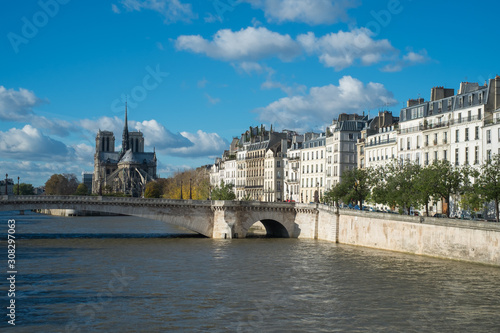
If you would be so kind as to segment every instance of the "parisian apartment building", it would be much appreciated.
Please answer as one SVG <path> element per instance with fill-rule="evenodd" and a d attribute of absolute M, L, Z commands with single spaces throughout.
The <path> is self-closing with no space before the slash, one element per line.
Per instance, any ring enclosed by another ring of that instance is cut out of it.
<path fill-rule="evenodd" d="M 344 171 L 355 168 L 366 168 L 382 166 L 395 160 L 415 162 L 425 167 L 437 160 L 446 160 L 457 166 L 469 165 L 478 168 L 495 154 L 500 154 L 500 75 L 483 83 L 462 82 L 457 90 L 438 86 L 431 89 L 428 102 L 424 98 L 410 99 L 398 114 L 388 110 L 379 111 L 373 119 L 363 114 L 341 114 L 329 124 L 325 124 L 325 132 L 301 134 L 287 130 L 280 132 L 266 129 L 264 125 L 250 128 L 232 141 L 230 147 L 211 167 L 211 186 L 218 186 L 222 180 L 233 185 L 237 200 L 279 201 L 312 202 L 321 202 L 324 193 L 340 182 Z M 434 203 L 434 212 L 442 210 L 440 203 Z"/>

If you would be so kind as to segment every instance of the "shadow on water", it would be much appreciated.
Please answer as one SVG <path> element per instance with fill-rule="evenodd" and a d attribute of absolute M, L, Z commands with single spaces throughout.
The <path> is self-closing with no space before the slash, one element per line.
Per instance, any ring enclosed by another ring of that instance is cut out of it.
<path fill-rule="evenodd" d="M 59 233 L 51 234 L 45 233 L 41 234 L 32 234 L 25 234 L 17 235 L 17 239 L 139 239 L 172 238 L 207 238 L 200 234 L 187 233 L 185 234 L 151 234 L 129 233 L 118 234 L 110 233 L 83 233 L 67 234 Z"/>

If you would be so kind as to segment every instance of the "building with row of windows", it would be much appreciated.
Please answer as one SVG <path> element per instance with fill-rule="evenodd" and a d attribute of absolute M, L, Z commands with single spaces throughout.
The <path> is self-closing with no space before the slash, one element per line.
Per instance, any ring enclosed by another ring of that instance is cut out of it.
<path fill-rule="evenodd" d="M 389 111 L 381 111 L 374 118 L 353 114 L 342 114 L 326 127 L 326 133 L 310 133 L 300 134 L 290 131 L 279 133 L 265 130 L 264 126 L 251 128 L 232 142 L 230 151 L 212 167 L 213 185 L 217 185 L 221 180 L 234 181 L 236 198 L 266 201 L 292 200 L 299 202 L 321 201 L 324 192 L 341 181 L 343 172 L 349 169 L 382 166 L 396 159 L 402 161 L 413 161 L 425 166 L 437 160 L 447 160 L 456 166 L 467 165 L 478 167 L 495 154 L 500 154 L 500 76 L 483 84 L 462 82 L 457 93 L 452 89 L 437 86 L 431 89 L 430 102 L 421 98 L 408 100 L 407 104 L 396 117 Z M 437 203 L 435 209 L 439 211 L 447 208 Z M 236 177 L 231 178 L 229 170 L 235 170 Z"/>

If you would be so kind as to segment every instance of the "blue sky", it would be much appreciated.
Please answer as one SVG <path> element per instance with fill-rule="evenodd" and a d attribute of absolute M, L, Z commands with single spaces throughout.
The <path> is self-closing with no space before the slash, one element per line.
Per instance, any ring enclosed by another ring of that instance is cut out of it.
<path fill-rule="evenodd" d="M 0 172 L 40 186 L 54 173 L 74 173 L 81 177 L 81 171 L 92 171 L 95 137 L 98 129 L 115 131 L 117 142 L 121 143 L 125 97 L 129 102 L 129 129 L 144 131 L 147 150 L 157 149 L 160 176 L 168 176 L 171 172 L 210 163 L 226 149 L 230 140 L 248 128 L 263 123 L 276 129 L 321 130 L 342 112 L 375 113 L 385 108 L 398 114 L 408 98 L 429 97 L 431 86 L 444 86 L 457 89 L 461 81 L 483 82 L 498 73 L 499 45 L 495 25 L 500 6 L 495 2 L 404 0 L 377 1 L 347 0 L 120 0 L 109 1 L 27 0 L 7 2 L 0 14 Z"/>

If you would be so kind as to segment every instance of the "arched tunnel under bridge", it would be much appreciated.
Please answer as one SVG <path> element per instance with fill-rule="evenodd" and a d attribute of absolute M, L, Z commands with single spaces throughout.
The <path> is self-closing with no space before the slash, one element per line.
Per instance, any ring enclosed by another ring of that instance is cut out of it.
<path fill-rule="evenodd" d="M 268 219 L 264 219 L 254 223 L 247 231 L 246 238 L 291 238 L 286 228 L 279 222 L 274 220 Z"/>

